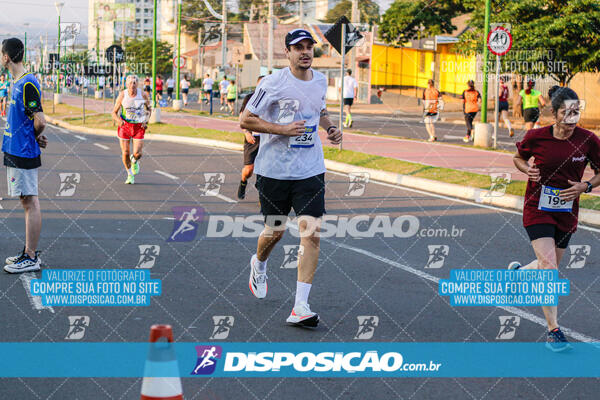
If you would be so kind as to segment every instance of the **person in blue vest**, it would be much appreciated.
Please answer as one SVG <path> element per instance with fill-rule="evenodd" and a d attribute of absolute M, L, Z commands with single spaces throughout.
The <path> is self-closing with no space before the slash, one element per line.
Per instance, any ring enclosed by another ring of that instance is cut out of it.
<path fill-rule="evenodd" d="M 42 219 L 38 197 L 38 169 L 41 165 L 41 148 L 45 148 L 47 144 L 47 139 L 42 133 L 46 124 L 41 102 L 41 87 L 34 74 L 26 72 L 23 65 L 24 46 L 22 41 L 16 38 L 10 38 L 2 42 L 0 61 L 3 67 L 7 68 L 14 79 L 7 119 L 3 136 L 2 150 L 4 154 L 4 164 L 7 170 L 8 194 L 12 197 L 19 196 L 25 212 L 26 235 L 25 246 L 21 253 L 6 259 L 5 271 L 11 273 L 19 273 L 40 270 L 41 262 L 37 248 L 40 235 Z"/>

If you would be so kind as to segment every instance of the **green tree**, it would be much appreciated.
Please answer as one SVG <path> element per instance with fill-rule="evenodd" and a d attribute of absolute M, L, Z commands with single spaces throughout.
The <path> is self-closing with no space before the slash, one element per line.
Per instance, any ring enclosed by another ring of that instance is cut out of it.
<path fill-rule="evenodd" d="M 445 1 L 431 0 L 396 0 L 383 15 L 379 27 L 379 35 L 381 39 L 387 43 L 394 44 L 401 44 L 410 40 L 438 35 L 450 33 L 457 28 L 451 23 L 451 19 L 467 11 L 462 0 L 449 0 Z M 479 8 L 483 2 L 479 1 Z"/>
<path fill-rule="evenodd" d="M 502 59 L 505 71 L 518 73 L 524 75 L 549 75 L 565 86 L 578 72 L 592 72 L 600 70 L 600 3 L 596 0 L 492 0 L 491 22 L 510 23 L 513 40 L 513 47 Z M 473 29 L 462 36 L 460 46 L 461 50 L 481 51 L 484 43 L 484 7 L 475 7 L 475 0 L 464 0 L 468 7 L 473 7 L 473 12 L 470 23 Z"/>
<path fill-rule="evenodd" d="M 379 5 L 372 0 L 361 0 L 358 2 L 358 6 L 360 13 L 360 21 L 367 24 L 372 25 L 378 22 L 380 17 Z M 352 2 L 349 0 L 343 0 L 327 12 L 325 19 L 325 22 L 332 23 L 336 22 L 343 14 L 351 21 L 352 9 Z"/>
<path fill-rule="evenodd" d="M 187 0 L 182 2 L 182 30 L 193 37 L 197 40 L 198 31 L 208 22 L 219 22 L 215 18 L 209 11 L 205 4 L 204 0 Z M 206 0 L 217 13 L 221 14 L 222 3 L 220 0 Z"/>
<path fill-rule="evenodd" d="M 127 43 L 125 48 L 126 58 L 126 63 L 129 70 L 141 73 L 142 70 L 151 71 L 152 59 L 152 38 L 145 38 L 141 39 L 132 39 Z M 173 49 L 166 41 L 157 41 L 157 74 L 170 74 L 172 70 L 172 59 Z M 144 69 L 140 68 L 140 66 L 146 66 Z"/>

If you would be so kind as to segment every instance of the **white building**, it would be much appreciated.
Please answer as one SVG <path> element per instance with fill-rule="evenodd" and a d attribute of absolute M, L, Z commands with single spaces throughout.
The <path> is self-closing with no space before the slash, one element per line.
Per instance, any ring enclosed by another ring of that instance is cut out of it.
<path fill-rule="evenodd" d="M 122 40 L 123 35 L 128 38 L 153 37 L 153 0 L 88 0 L 88 50 L 96 50 L 97 34 L 99 30 L 99 47 L 101 52 L 114 43 Z M 177 0 L 157 0 L 157 8 L 157 40 L 165 41 L 175 47 L 177 42 Z M 96 17 L 95 10 L 97 3 L 106 4 L 121 3 L 135 5 L 135 22 L 108 22 Z M 192 37 L 182 31 L 181 40 L 181 49 L 182 53 L 197 47 Z"/>

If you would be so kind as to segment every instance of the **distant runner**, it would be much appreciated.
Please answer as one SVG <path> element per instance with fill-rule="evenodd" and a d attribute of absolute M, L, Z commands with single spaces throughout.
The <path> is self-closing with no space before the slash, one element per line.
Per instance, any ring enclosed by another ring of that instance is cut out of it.
<path fill-rule="evenodd" d="M 231 79 L 230 83 L 227 89 L 227 105 L 232 116 L 235 114 L 235 102 L 237 98 L 237 86 L 235 80 Z"/>
<path fill-rule="evenodd" d="M 428 88 L 423 90 L 424 118 L 425 127 L 429 136 L 428 142 L 438 141 L 435 132 L 435 127 L 434 123 L 439 119 L 439 111 L 442 105 L 441 94 L 435 87 L 435 83 L 433 79 L 428 79 Z"/>
<path fill-rule="evenodd" d="M 226 109 L 227 107 L 226 101 L 227 95 L 227 89 L 230 83 L 228 79 L 227 81 L 225 74 L 222 79 L 219 83 L 220 102 L 221 106 L 220 109 L 221 111 Z"/>
<path fill-rule="evenodd" d="M 519 95 L 520 95 L 517 107 L 523 107 L 523 116 L 526 130 L 530 130 L 539 125 L 537 123 L 540 116 L 540 105 L 542 109 L 546 105 L 543 97 L 540 91 L 533 89 L 535 85 L 535 81 L 531 79 L 527 81 L 527 88 L 520 91 Z"/>
<path fill-rule="evenodd" d="M 260 133 L 254 133 L 248 130 L 244 130 L 244 147 L 243 154 L 244 166 L 241 175 L 241 181 L 238 188 L 237 198 L 241 200 L 245 199 L 247 182 L 253 174 L 254 168 L 254 164 L 258 151 L 260 143 Z M 240 116 L 241 116 L 254 92 L 252 92 L 245 97 L 240 108 Z M 258 85 L 264 76 L 260 76 L 257 80 L 257 85 Z"/>
<path fill-rule="evenodd" d="M 5 74 L 1 74 L 3 75 L 0 75 L 0 116 L 5 117 L 6 115 L 6 110 L 8 94 L 8 91 L 10 84 L 6 78 Z"/>
<path fill-rule="evenodd" d="M 351 128 L 353 123 L 352 119 L 351 110 L 354 100 L 357 96 L 358 84 L 356 80 L 352 76 L 352 70 L 348 68 L 347 74 L 344 78 L 344 85 L 343 102 L 346 108 L 346 118 L 344 123 L 344 127 Z"/>
<path fill-rule="evenodd" d="M 118 126 L 118 135 L 120 142 L 123 163 L 127 172 L 126 184 L 134 184 L 134 175 L 138 174 L 140 169 L 139 159 L 142 157 L 142 149 L 144 136 L 150 114 L 150 103 L 148 94 L 142 91 L 138 86 L 138 78 L 134 75 L 129 75 L 126 79 L 126 89 L 119 94 L 112 112 L 112 117 Z M 133 155 L 130 151 L 131 142 L 133 142 Z"/>
<path fill-rule="evenodd" d="M 499 96 L 499 113 L 509 131 L 509 136 L 512 137 L 514 136 L 514 131 L 511 126 L 511 122 L 508 115 L 509 105 L 508 100 L 509 94 L 509 90 L 506 84 L 507 77 L 503 77 L 500 79 Z"/>
<path fill-rule="evenodd" d="M 466 136 L 463 139 L 464 142 L 469 142 L 472 138 L 473 125 L 473 121 L 479 109 L 480 104 L 481 100 L 481 96 L 479 92 L 475 89 L 475 84 L 473 80 L 467 81 L 468 89 L 462 92 L 461 98 L 463 101 L 463 109 L 467 132 Z"/>

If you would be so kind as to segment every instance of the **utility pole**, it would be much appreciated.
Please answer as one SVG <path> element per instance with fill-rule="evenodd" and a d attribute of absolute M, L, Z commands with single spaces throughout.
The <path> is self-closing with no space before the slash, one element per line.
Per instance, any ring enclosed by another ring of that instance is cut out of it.
<path fill-rule="evenodd" d="M 222 0 L 222 13 L 223 19 L 221 32 L 222 46 L 222 66 L 224 73 L 225 71 L 227 51 L 227 17 L 226 0 Z"/>
<path fill-rule="evenodd" d="M 268 17 L 268 60 L 267 64 L 268 68 L 268 73 L 271 73 L 273 68 L 273 33 L 274 35 L 273 28 L 273 0 L 269 0 Z"/>
<path fill-rule="evenodd" d="M 304 28 L 303 13 L 304 15 L 303 4 L 303 0 L 299 0 L 299 21 L 301 28 Z"/>

